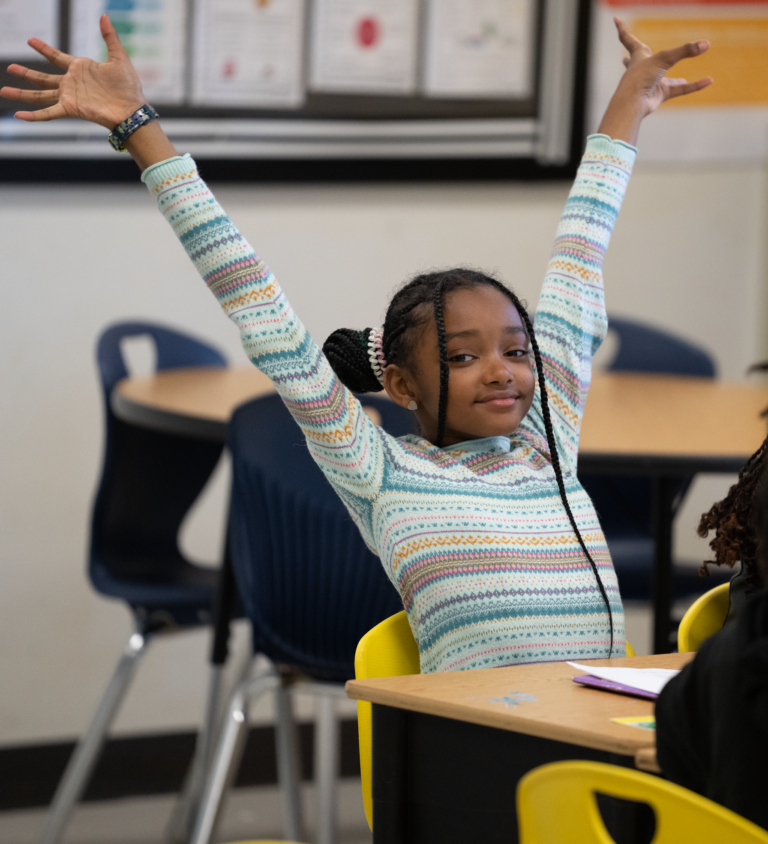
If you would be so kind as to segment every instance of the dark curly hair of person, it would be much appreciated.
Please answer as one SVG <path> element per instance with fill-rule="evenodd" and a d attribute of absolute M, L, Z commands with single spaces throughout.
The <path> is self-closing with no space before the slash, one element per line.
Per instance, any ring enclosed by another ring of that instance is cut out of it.
<path fill-rule="evenodd" d="M 768 463 L 768 435 L 755 453 L 749 457 L 739 474 L 737 482 L 730 488 L 725 498 L 713 505 L 710 510 L 702 515 L 698 529 L 699 536 L 706 538 L 711 531 L 715 531 L 715 536 L 708 542 L 716 558 L 702 563 L 700 573 L 705 576 L 709 575 L 709 565 L 724 565 L 732 567 L 740 561 L 743 566 L 747 590 L 750 594 L 763 586 L 763 580 L 757 558 L 758 545 L 756 530 L 758 514 L 754 512 L 757 492 L 765 476 Z M 768 370 L 768 360 L 750 367 L 750 371 Z M 768 416 L 768 407 L 761 415 Z"/>
<path fill-rule="evenodd" d="M 603 583 L 593 559 L 585 544 L 570 507 L 565 488 L 551 418 L 543 365 L 532 322 L 523 303 L 512 290 L 498 280 L 484 273 L 466 268 L 453 269 L 421 274 L 405 284 L 396 292 L 389 305 L 383 326 L 382 351 L 387 364 L 408 365 L 421 332 L 432 319 L 437 329 L 440 375 L 440 389 L 438 407 L 438 426 L 434 444 L 441 447 L 445 431 L 449 386 L 449 372 L 444 314 L 444 303 L 447 295 L 457 290 L 484 286 L 496 289 L 509 299 L 521 317 L 533 352 L 540 393 L 542 415 L 553 468 L 562 504 L 582 550 L 590 564 L 609 617 L 610 633 L 610 657 L 614 642 L 612 609 Z M 342 383 L 353 392 L 377 392 L 383 388 L 371 364 L 369 352 L 372 329 L 367 328 L 361 331 L 352 329 L 338 329 L 331 334 L 323 346 L 323 352 Z"/>

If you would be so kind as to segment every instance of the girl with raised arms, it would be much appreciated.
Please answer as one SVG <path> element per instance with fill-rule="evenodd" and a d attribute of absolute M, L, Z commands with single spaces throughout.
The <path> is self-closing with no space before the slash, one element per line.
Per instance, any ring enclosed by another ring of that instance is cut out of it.
<path fill-rule="evenodd" d="M 640 121 L 667 99 L 701 90 L 711 79 L 690 82 L 665 76 L 678 61 L 704 53 L 709 43 L 697 42 L 654 54 L 617 20 L 618 36 L 628 52 L 625 71 L 596 135 L 591 136 L 561 220 L 534 320 L 519 300 L 500 280 L 461 268 L 421 275 L 401 287 L 389 305 L 382 329 L 338 330 L 320 350 L 294 313 L 276 279 L 220 208 L 187 155 L 180 157 L 147 107 L 137 75 L 106 14 L 100 28 L 109 52 L 106 63 L 71 57 L 34 38 L 28 44 L 66 73 L 54 76 L 11 64 L 8 72 L 35 85 L 39 90 L 1 89 L 1 96 L 47 106 L 35 112 L 17 112 L 16 118 L 33 122 L 74 116 L 109 128 L 143 171 L 141 177 L 212 293 L 239 329 L 244 349 L 253 363 L 270 377 L 306 438 L 309 449 L 401 595 L 419 650 L 423 673 L 624 654 L 624 617 L 615 574 L 594 506 L 575 476 L 580 424 L 591 376 L 591 360 L 607 330 L 601 270 L 603 259 L 631 171 Z M 416 414 L 422 434 L 395 439 L 371 423 L 351 391 L 381 390 Z"/>

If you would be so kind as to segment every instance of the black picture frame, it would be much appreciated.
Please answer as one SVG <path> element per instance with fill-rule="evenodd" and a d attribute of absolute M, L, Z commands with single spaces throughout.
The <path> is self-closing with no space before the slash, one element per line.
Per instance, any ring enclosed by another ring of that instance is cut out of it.
<path fill-rule="evenodd" d="M 574 176 L 584 146 L 587 72 L 590 25 L 591 0 L 572 0 L 577 4 L 572 91 L 563 93 L 563 101 L 570 106 L 570 143 L 566 159 L 555 163 L 543 163 L 533 156 L 411 157 L 314 157 L 268 158 L 195 155 L 196 161 L 205 178 L 212 182 L 247 183 L 345 183 L 501 181 L 548 181 L 570 179 Z M 72 156 L 4 155 L 0 148 L 0 183 L 88 183 L 136 181 L 136 166 L 127 154 L 98 158 Z M 207 120 L 247 118 L 253 114 L 243 110 L 175 108 L 162 109 L 163 116 L 172 118 L 195 116 Z M 68 48 L 69 0 L 61 0 L 60 43 Z M 539 33 L 545 3 L 553 4 L 550 13 L 562 0 L 539 0 Z M 3 68 L 0 72 L 0 84 L 19 85 Z M 36 69 L 51 69 L 46 63 L 25 61 L 21 56 L 18 61 Z M 15 102 L 3 101 L 1 114 L 15 111 Z M 503 115 L 503 103 L 491 103 L 490 111 Z"/>

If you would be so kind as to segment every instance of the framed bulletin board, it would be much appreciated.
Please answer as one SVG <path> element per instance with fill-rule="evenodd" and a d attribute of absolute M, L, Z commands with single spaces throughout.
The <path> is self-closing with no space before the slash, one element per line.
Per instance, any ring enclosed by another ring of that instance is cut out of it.
<path fill-rule="evenodd" d="M 145 93 L 177 148 L 195 156 L 210 180 L 362 180 L 545 179 L 570 177 L 582 148 L 590 0 L 5 0 L 0 8 L 0 61 L 4 69 L 12 60 L 42 70 L 45 66 L 24 42 L 32 34 L 57 44 L 70 53 L 104 61 L 105 52 L 98 30 L 99 15 L 108 12 L 141 77 Z M 18 104 L 0 100 L 0 180 L 118 180 L 135 178 L 135 165 L 108 147 L 104 128 L 78 121 L 27 123 L 12 119 Z M 0 84 L 20 84 L 3 69 Z"/>

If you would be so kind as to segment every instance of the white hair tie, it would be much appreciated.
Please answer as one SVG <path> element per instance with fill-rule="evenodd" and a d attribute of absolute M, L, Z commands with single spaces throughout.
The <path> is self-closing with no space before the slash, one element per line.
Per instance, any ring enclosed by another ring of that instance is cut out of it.
<path fill-rule="evenodd" d="M 384 370 L 388 364 L 383 354 L 383 328 L 380 327 L 371 329 L 368 337 L 369 361 L 372 369 L 381 386 L 384 387 Z"/>

